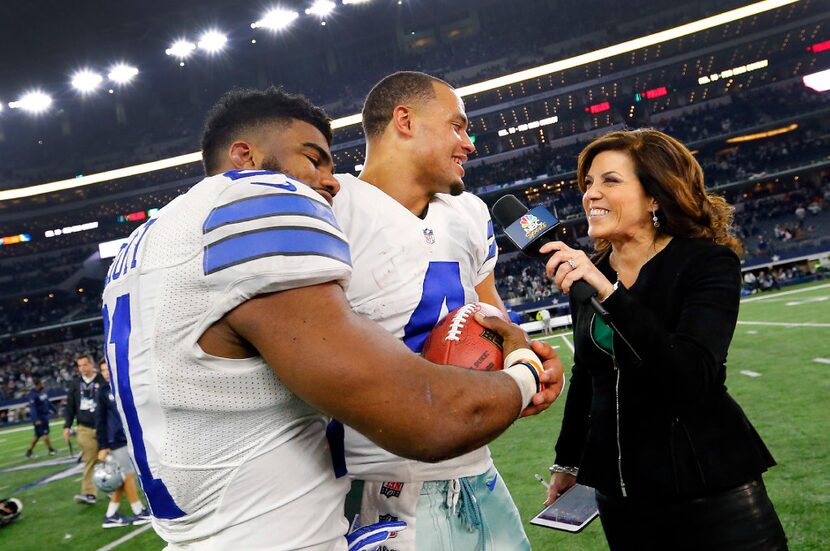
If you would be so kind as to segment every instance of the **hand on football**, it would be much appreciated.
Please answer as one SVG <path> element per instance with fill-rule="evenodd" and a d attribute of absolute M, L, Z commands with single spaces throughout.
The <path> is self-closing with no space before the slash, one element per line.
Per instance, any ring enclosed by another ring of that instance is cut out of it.
<path fill-rule="evenodd" d="M 476 314 L 476 320 L 484 327 L 492 330 L 499 334 L 503 340 L 503 355 L 506 357 L 515 350 L 523 348 L 531 348 L 530 340 L 526 332 L 516 325 L 495 316 L 484 316 L 480 314 Z"/>
<path fill-rule="evenodd" d="M 540 376 L 540 381 L 542 385 L 542 390 L 533 396 L 531 404 L 522 411 L 521 417 L 535 415 L 547 409 L 560 395 L 564 388 L 565 382 L 563 365 L 554 348 L 543 341 L 533 341 L 531 345 L 533 350 L 542 361 L 544 370 Z"/>

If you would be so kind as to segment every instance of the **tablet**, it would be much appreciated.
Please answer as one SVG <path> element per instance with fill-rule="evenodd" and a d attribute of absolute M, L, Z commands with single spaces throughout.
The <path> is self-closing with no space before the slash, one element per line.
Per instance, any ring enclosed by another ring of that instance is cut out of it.
<path fill-rule="evenodd" d="M 574 533 L 579 532 L 594 519 L 598 516 L 598 511 L 594 489 L 577 483 L 560 496 L 555 503 L 547 507 L 533 518 L 530 522 L 535 525 L 543 526 Z"/>

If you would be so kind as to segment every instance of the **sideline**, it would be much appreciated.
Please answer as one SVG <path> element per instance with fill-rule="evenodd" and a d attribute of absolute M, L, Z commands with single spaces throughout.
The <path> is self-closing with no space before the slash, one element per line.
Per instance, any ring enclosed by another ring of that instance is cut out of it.
<path fill-rule="evenodd" d="M 811 286 L 799 289 L 780 292 L 771 292 L 762 296 L 753 296 L 741 300 L 741 304 L 746 303 L 769 299 L 778 297 L 821 289 L 830 288 L 830 284 L 823 284 L 816 286 Z"/>
<path fill-rule="evenodd" d="M 33 430 L 33 426 L 31 422 L 27 422 L 24 426 L 0 430 L 0 436 L 13 433 Z M 64 420 L 55 420 L 51 422 L 50 421 L 49 426 L 51 427 L 64 424 Z"/>
<path fill-rule="evenodd" d="M 114 541 L 109 544 L 98 549 L 97 551 L 109 551 L 113 549 L 123 543 L 145 532 L 149 529 L 152 528 L 152 524 L 145 524 L 139 528 Z"/>
<path fill-rule="evenodd" d="M 811 327 L 826 328 L 830 327 L 830 323 L 813 323 L 807 322 L 803 323 L 791 322 L 772 322 L 750 321 L 738 321 L 737 325 L 749 325 L 772 326 L 791 327 L 789 328 L 798 327 Z"/>

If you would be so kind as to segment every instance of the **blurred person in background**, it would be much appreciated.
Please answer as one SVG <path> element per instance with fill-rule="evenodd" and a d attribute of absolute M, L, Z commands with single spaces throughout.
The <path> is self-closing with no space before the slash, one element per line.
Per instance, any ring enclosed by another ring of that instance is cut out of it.
<path fill-rule="evenodd" d="M 104 381 L 99 390 L 96 409 L 96 435 L 99 449 L 97 461 L 106 461 L 109 454 L 116 461 L 124 475 L 124 483 L 120 488 L 112 492 L 102 527 L 107 528 L 146 524 L 151 521 L 151 515 L 143 505 L 138 494 L 134 469 L 128 452 L 126 435 L 110 384 L 110 376 L 106 359 L 100 359 L 99 364 L 99 371 Z M 125 494 L 133 514 L 132 519 L 118 513 L 121 499 Z"/>
<path fill-rule="evenodd" d="M 88 504 L 92 505 L 96 503 L 96 489 L 92 481 L 92 470 L 97 460 L 98 450 L 98 444 L 95 431 L 96 421 L 95 413 L 98 395 L 100 388 L 105 381 L 100 374 L 96 372 L 94 360 L 90 354 L 85 353 L 77 356 L 75 361 L 79 372 L 79 376 L 74 377 L 67 390 L 67 400 L 63 436 L 64 440 L 68 442 L 73 423 L 77 420 L 77 440 L 82 452 L 82 457 L 85 466 L 81 487 L 81 493 L 74 498 L 77 503 Z"/>
<path fill-rule="evenodd" d="M 34 435 L 29 447 L 25 454 L 27 458 L 32 457 L 33 450 L 38 440 L 42 437 L 50 455 L 54 455 L 58 452 L 52 447 L 49 436 L 50 429 L 49 424 L 49 418 L 51 413 L 57 413 L 56 408 L 50 401 L 44 385 L 41 379 L 38 378 L 33 380 L 34 386 L 30 393 L 28 401 L 30 415 L 34 428 Z"/>
<path fill-rule="evenodd" d="M 609 133 L 587 146 L 579 156 L 577 177 L 596 252 L 592 258 L 557 241 L 543 246 L 541 252 L 554 253 L 547 263 L 547 272 L 566 294 L 577 279 L 592 285 L 610 316 L 609 325 L 588 306 L 572 302 L 575 358 L 548 498 L 550 503 L 577 482 L 596 488 L 601 522 L 611 549 L 787 549 L 786 537 L 763 483 L 762 473 L 776 464 L 769 451 L 725 386 L 727 353 L 736 326 L 742 280 L 738 255 L 742 245 L 729 231 L 733 209 L 723 198 L 706 193 L 701 167 L 685 146 L 659 131 L 647 129 Z"/>

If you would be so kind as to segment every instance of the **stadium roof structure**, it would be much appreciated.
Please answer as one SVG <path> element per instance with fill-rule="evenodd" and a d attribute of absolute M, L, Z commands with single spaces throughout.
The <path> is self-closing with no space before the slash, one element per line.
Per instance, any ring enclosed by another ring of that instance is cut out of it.
<path fill-rule="evenodd" d="M 252 9 L 243 13 L 226 2 L 200 3 L 197 18 L 193 9 L 177 4 L 175 9 L 167 3 L 151 1 L 137 13 L 134 7 L 124 6 L 115 7 L 110 2 L 92 18 L 69 9 L 62 3 L 55 3 L 55 16 L 39 17 L 47 22 L 23 33 L 15 27 L 0 35 L 0 46 L 6 51 L 25 50 L 28 58 L 40 59 L 35 71 L 14 64 L 8 55 L 0 65 L 0 99 L 10 94 L 7 86 L 44 77 L 43 73 L 66 76 L 69 65 L 75 64 L 78 71 L 88 66 L 86 59 L 97 58 L 100 65 L 103 50 L 113 63 L 115 54 L 124 59 L 140 54 L 146 58 L 141 64 L 141 79 L 165 79 L 164 85 L 175 87 L 177 83 L 167 78 L 170 68 L 158 69 L 164 62 L 160 44 L 169 42 L 179 29 L 190 26 L 190 35 L 195 36 L 199 27 L 193 21 L 209 16 L 235 28 L 237 36 L 254 15 Z M 753 15 L 805 0 L 763 0 L 759 2 L 720 2 L 717 7 L 739 7 L 630 40 L 626 40 L 535 67 L 462 86 L 459 90 L 464 95 L 480 94 L 488 89 L 496 89 L 594 62 L 644 47 L 744 19 Z M 32 188 L 32 181 L 17 181 L 5 187 L 30 188 L 3 192 L 0 200 L 75 187 L 135 173 L 145 172 L 172 164 L 193 162 L 199 159 L 194 153 L 170 156 L 158 164 L 149 164 L 139 169 L 122 167 L 111 171 L 53 182 L 46 186 Z M 368 4 L 377 8 L 377 13 L 363 12 L 361 18 L 374 24 L 388 15 L 389 1 L 377 0 Z M 86 109 L 92 100 L 74 98 L 56 102 L 62 113 L 74 109 Z M 405 24 L 413 27 L 434 21 L 435 17 L 411 9 Z M 31 6 L 16 5 L 11 8 L 19 13 L 6 21 L 24 20 L 34 17 Z M 0 149 L 3 141 L 18 141 L 13 129 L 3 129 L 8 124 L 0 118 Z M 359 122 L 359 116 L 353 114 L 334 119 L 335 128 L 353 125 Z M 82 32 L 83 41 L 77 39 L 78 29 L 93 29 L 104 30 L 92 41 Z M 457 2 L 452 4 L 457 13 L 463 13 L 468 2 Z M 50 40 L 35 40 L 38 32 L 49 32 Z M 66 44 L 57 55 L 54 46 L 64 39 Z M 423 8 L 429 0 L 410 3 Z M 233 64 L 233 52 L 223 62 Z M 339 6 L 338 10 L 356 8 L 358 6 Z M 34 125 L 46 126 L 46 121 L 38 121 Z M 63 121 L 63 128 L 70 129 L 70 123 Z M 159 52 L 152 59 L 148 57 L 152 51 Z M 599 6 L 605 0 L 595 0 Z M 208 26 L 201 20 L 201 28 Z M 304 2 L 294 2 L 299 7 Z"/>
<path fill-rule="evenodd" d="M 466 97 L 472 133 L 476 135 L 480 158 L 469 165 L 505 159 L 529 150 L 536 144 L 557 140 L 565 144 L 590 136 L 590 131 L 606 131 L 619 125 L 620 119 L 636 108 L 671 115 L 701 101 L 727 97 L 729 90 L 791 80 L 797 73 L 823 68 L 813 66 L 823 53 L 808 51 L 803 45 L 822 38 L 821 29 L 830 19 L 817 0 L 773 0 L 743 4 L 740 11 L 733 10 L 666 28 L 666 17 L 658 18 L 661 26 L 652 32 L 568 56 L 521 71 L 499 75 L 497 80 L 480 79 L 459 89 Z M 32 226 L 34 218 L 56 218 L 54 227 L 84 225 L 78 215 L 89 207 L 116 217 L 162 204 L 197 181 L 201 174 L 198 151 L 160 158 L 137 169 L 133 165 L 62 181 L 47 193 L 19 198 L 49 188 L 35 187 L 0 191 L 0 228 L 16 233 L 23 221 Z M 363 145 L 362 134 L 354 116 L 337 118 L 333 151 L 342 171 L 362 163 Z M 537 183 L 522 185 L 533 192 Z M 119 204 L 109 210 L 104 204 Z M 704 84 L 699 80 L 704 76 L 710 80 Z M 4 127 L 0 112 L 0 132 Z M 153 205 L 149 197 L 159 198 Z"/>

